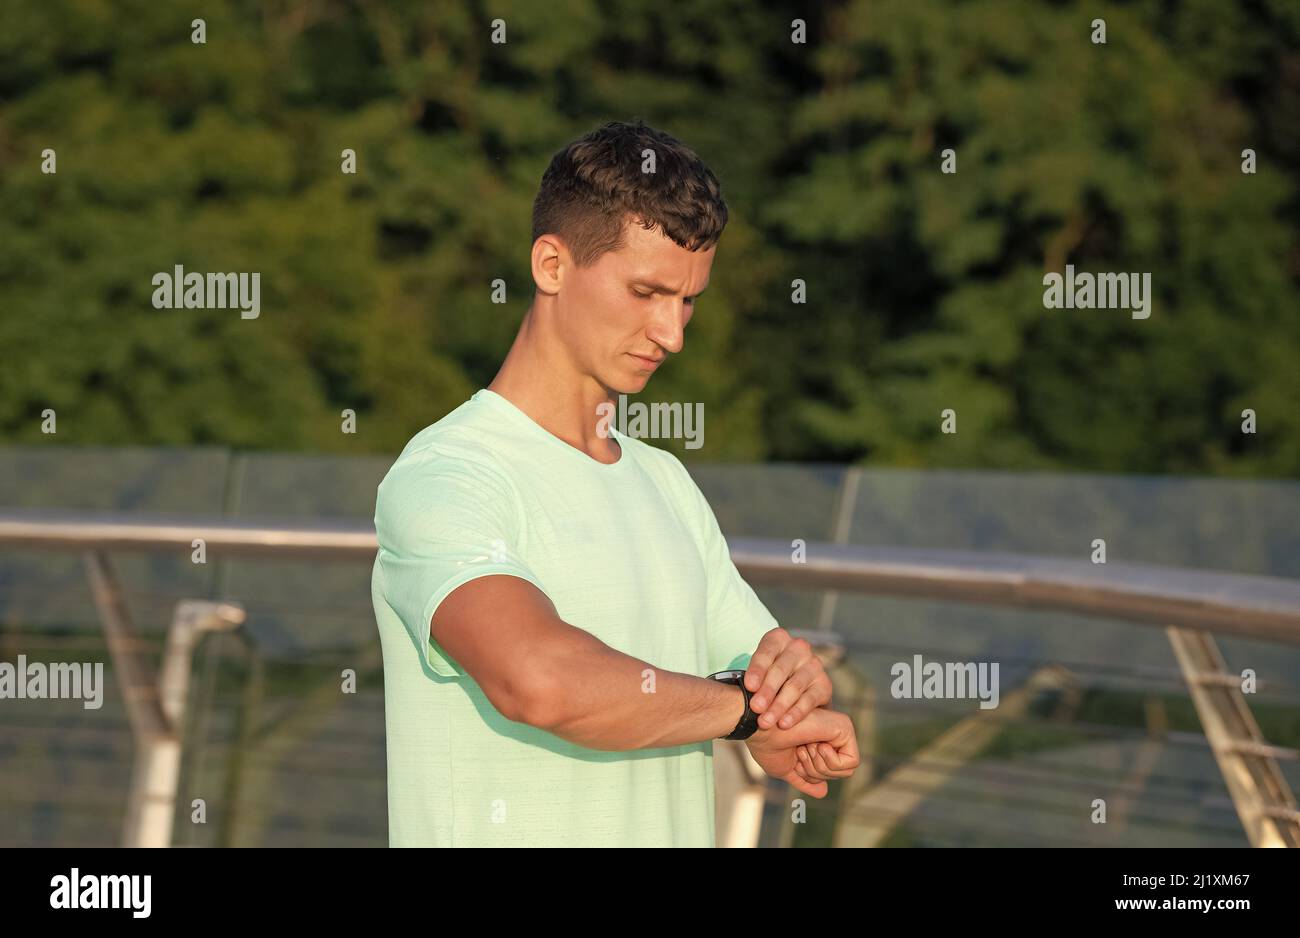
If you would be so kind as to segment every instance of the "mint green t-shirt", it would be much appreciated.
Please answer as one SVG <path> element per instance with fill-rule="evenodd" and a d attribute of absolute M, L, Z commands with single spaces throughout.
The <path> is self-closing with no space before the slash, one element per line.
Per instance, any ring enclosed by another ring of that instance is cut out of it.
<path fill-rule="evenodd" d="M 682 464 L 671 454 L 611 430 L 622 451 L 617 463 L 602 464 L 548 432 L 502 396 L 485 389 L 411 439 L 378 488 L 375 522 L 380 546 L 372 573 L 372 595 L 384 658 L 390 846 L 712 846 L 715 840 L 712 742 L 618 752 L 592 750 L 500 715 L 475 681 L 430 638 L 430 621 L 440 602 L 457 587 L 480 576 L 506 574 L 524 578 L 546 593 L 564 621 L 657 668 L 702 676 L 731 667 L 745 667 L 760 638 L 777 623 L 736 570 L 712 511 Z"/>

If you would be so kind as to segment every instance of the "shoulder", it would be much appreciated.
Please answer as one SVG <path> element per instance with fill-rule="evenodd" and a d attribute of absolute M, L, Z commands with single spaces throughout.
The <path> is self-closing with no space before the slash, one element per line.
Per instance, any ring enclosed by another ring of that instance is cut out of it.
<path fill-rule="evenodd" d="M 377 486 L 376 517 L 413 507 L 446 509 L 458 503 L 511 503 L 514 499 L 514 487 L 510 479 L 508 464 L 502 458 L 494 429 L 470 409 L 474 402 L 470 401 L 413 436 Z"/>
<path fill-rule="evenodd" d="M 489 484 L 508 475 L 508 462 L 501 457 L 509 450 L 511 438 L 509 432 L 476 397 L 466 401 L 439 420 L 416 433 L 407 443 L 381 483 L 380 489 L 397 487 L 396 483 L 424 477 L 431 473 L 453 476 L 459 472 L 479 472 Z"/>

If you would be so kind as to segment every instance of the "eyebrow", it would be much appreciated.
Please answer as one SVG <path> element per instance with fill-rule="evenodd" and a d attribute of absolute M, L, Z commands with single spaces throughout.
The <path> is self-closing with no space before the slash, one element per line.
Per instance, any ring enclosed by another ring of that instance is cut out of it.
<path fill-rule="evenodd" d="M 671 295 L 676 295 L 676 292 L 669 286 L 644 279 L 640 279 L 634 278 L 633 283 L 642 286 L 647 287 L 657 292 L 661 292 Z M 697 298 L 704 293 L 710 284 L 706 283 L 705 287 L 692 296 Z"/>

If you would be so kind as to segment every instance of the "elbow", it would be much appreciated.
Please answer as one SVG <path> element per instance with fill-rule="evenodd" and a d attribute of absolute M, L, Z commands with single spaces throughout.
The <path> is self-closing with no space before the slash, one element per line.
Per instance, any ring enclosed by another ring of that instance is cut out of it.
<path fill-rule="evenodd" d="M 525 673 L 508 682 L 500 696 L 500 701 L 492 701 L 507 719 L 552 732 L 562 727 L 566 721 L 565 707 L 566 699 L 563 683 L 554 679 L 543 669 L 531 664 L 525 667 Z"/>

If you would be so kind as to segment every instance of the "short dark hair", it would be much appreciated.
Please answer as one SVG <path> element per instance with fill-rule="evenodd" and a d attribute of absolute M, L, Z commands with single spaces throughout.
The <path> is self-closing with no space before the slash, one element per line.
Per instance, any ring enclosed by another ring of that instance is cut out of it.
<path fill-rule="evenodd" d="M 634 217 L 648 230 L 658 227 L 669 239 L 692 252 L 716 245 L 729 218 L 718 180 L 697 154 L 678 140 L 639 121 L 609 123 L 577 139 L 555 154 L 543 176 L 533 207 L 532 241 L 545 234 L 557 234 L 565 243 L 580 268 L 593 264 L 605 253 L 623 247 L 625 222 Z M 642 172 L 643 150 L 654 151 L 655 173 Z"/>

